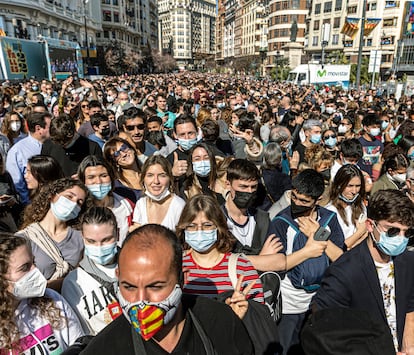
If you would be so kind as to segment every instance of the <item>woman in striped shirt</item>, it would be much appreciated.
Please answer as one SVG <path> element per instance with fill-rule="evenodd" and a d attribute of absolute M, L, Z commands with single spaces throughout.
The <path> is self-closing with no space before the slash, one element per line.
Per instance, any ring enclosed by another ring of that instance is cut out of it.
<path fill-rule="evenodd" d="M 263 289 L 258 274 L 248 259 L 242 254 L 238 255 L 236 263 L 236 270 L 237 280 L 242 279 L 240 289 L 240 284 L 234 287 L 229 272 L 229 259 L 235 239 L 228 230 L 226 220 L 218 203 L 213 197 L 204 195 L 196 195 L 187 202 L 183 210 L 177 229 L 177 234 L 183 243 L 186 250 L 183 260 L 183 268 L 187 273 L 183 293 L 205 296 L 214 298 L 221 293 L 234 290 L 245 296 L 245 299 L 250 299 L 264 304 Z M 225 302 L 232 306 L 228 298 Z"/>

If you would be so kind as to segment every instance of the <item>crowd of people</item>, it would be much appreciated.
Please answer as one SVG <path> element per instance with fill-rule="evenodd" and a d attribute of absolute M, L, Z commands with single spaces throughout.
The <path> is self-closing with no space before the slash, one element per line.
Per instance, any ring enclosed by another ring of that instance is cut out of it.
<path fill-rule="evenodd" d="M 339 87 L 299 86 L 250 77 L 181 72 L 175 74 L 104 77 L 91 81 L 69 77 L 62 81 L 42 81 L 4 82 L 0 89 L 0 315 L 0 354 L 327 354 L 414 354 L 414 205 L 414 96 L 395 96 L 377 89 L 346 91 Z M 381 344 L 378 352 L 371 352 L 373 344 Z"/>

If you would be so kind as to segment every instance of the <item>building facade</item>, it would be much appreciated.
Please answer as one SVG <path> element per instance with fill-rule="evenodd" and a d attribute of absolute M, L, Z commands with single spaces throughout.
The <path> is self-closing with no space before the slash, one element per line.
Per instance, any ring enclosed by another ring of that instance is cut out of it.
<path fill-rule="evenodd" d="M 330 35 L 325 48 L 329 62 L 330 52 L 335 57 L 340 56 L 342 52 L 346 59 L 353 63 L 357 63 L 360 38 L 360 33 L 359 29 L 354 38 L 341 33 L 346 17 L 362 19 L 364 1 L 354 0 L 334 0 L 330 1 L 318 0 L 314 0 L 308 18 L 307 44 L 305 50 L 309 57 L 318 61 L 321 59 L 322 47 L 322 27 L 324 23 L 330 23 Z M 395 58 L 397 43 L 400 38 L 403 24 L 404 1 L 390 0 L 377 0 L 375 1 L 367 1 L 365 18 L 370 19 L 382 19 L 373 31 L 362 39 L 362 56 L 369 57 L 371 50 L 381 51 L 382 55 L 381 58 L 380 69 L 382 75 L 389 74 L 392 69 Z M 357 25 L 361 26 L 361 20 Z"/>
<path fill-rule="evenodd" d="M 158 20 L 159 48 L 160 52 L 171 54 L 176 60 L 179 67 L 194 68 L 200 68 L 207 59 L 215 56 L 216 6 L 215 0 L 158 0 Z"/>

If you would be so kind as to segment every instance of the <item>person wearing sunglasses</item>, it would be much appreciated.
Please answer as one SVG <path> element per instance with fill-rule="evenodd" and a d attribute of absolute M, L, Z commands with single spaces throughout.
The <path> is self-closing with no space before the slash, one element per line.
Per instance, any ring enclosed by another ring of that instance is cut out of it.
<path fill-rule="evenodd" d="M 127 141 L 119 137 L 114 137 L 107 141 L 104 147 L 104 158 L 112 167 L 116 174 L 116 179 L 114 183 L 114 192 L 129 199 L 134 203 L 142 196 L 142 188 L 140 180 L 141 170 L 141 164 L 132 145 Z"/>
<path fill-rule="evenodd" d="M 339 151 L 337 144 L 338 142 L 337 138 L 337 134 L 334 128 L 330 128 L 322 132 L 322 141 L 323 145 L 326 150 L 327 151 L 331 153 L 335 160 L 337 158 Z"/>
<path fill-rule="evenodd" d="M 131 108 L 126 110 L 123 115 L 118 118 L 119 137 L 125 139 L 132 144 L 140 161 L 144 163 L 147 158 L 155 153 L 157 150 L 154 146 L 145 140 L 146 114 L 142 110 L 135 108 Z"/>
<path fill-rule="evenodd" d="M 381 190 L 372 196 L 368 204 L 366 227 L 368 231 L 368 236 L 365 241 L 346 253 L 328 268 L 320 287 L 313 301 L 315 310 L 338 307 L 356 309 L 367 311 L 372 319 L 383 322 L 389 326 L 395 350 L 399 354 L 414 354 L 414 294 L 413 290 L 414 280 L 414 254 L 406 249 L 409 239 L 414 237 L 414 204 L 403 192 L 396 190 Z"/>

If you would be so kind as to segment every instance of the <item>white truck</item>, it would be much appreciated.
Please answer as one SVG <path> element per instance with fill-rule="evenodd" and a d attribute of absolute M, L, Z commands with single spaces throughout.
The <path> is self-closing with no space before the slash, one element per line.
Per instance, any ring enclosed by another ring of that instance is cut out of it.
<path fill-rule="evenodd" d="M 286 81 L 298 85 L 307 85 L 311 84 L 318 85 L 341 86 L 345 89 L 349 88 L 351 65 L 323 65 L 323 69 L 321 64 L 302 64 L 291 70 Z"/>

